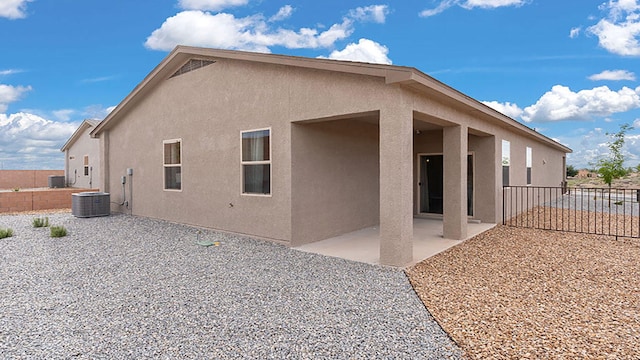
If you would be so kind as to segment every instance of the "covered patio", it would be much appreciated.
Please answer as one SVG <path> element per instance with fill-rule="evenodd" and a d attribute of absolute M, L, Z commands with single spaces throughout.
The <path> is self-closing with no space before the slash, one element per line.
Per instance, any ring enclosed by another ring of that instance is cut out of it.
<path fill-rule="evenodd" d="M 414 110 L 409 105 L 400 105 L 375 111 L 337 115 L 332 117 L 297 121 L 292 126 L 292 197 L 292 248 L 364 262 L 403 267 L 433 255 L 493 226 L 495 222 L 497 151 L 496 137 L 474 128 L 451 121 L 455 116 L 438 117 Z"/>
<path fill-rule="evenodd" d="M 380 264 L 380 226 L 373 226 L 320 241 L 295 247 L 297 250 L 371 264 Z M 413 218 L 413 260 L 407 266 L 415 264 L 461 243 L 465 240 L 492 228 L 497 224 L 491 223 L 483 223 L 475 221 L 469 221 L 467 228 L 467 237 L 462 240 L 447 239 L 443 237 L 443 224 L 442 219 L 430 218 Z"/>

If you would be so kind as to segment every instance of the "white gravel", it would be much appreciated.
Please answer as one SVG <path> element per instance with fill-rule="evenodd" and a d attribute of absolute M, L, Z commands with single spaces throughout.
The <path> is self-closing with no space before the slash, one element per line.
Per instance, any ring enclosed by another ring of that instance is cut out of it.
<path fill-rule="evenodd" d="M 63 238 L 50 238 L 48 228 L 31 228 L 31 220 L 38 215 L 0 215 L 0 227 L 14 229 L 15 237 L 0 239 L 0 358 L 110 358 L 151 358 L 352 359 L 426 359 L 461 358 L 461 352 L 435 322 L 411 288 L 402 270 L 364 264 L 297 251 L 276 244 L 205 230 L 199 236 L 196 228 L 143 218 L 122 215 L 99 218 L 77 219 L 66 213 L 48 214 L 52 225 L 64 225 L 70 234 Z M 199 240 L 221 241 L 220 246 L 201 247 L 195 243 Z"/>

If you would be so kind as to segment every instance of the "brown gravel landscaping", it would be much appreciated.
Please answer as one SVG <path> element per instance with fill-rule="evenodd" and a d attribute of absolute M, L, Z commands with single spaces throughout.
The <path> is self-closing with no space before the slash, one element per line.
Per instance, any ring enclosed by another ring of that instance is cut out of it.
<path fill-rule="evenodd" d="M 493 229 L 407 269 L 407 275 L 425 305 L 447 333 L 462 347 L 467 358 L 480 359 L 502 359 L 521 358 L 544 359 L 637 359 L 640 355 L 640 240 L 602 236 L 498 226 Z"/>
<path fill-rule="evenodd" d="M 506 224 L 511 226 L 573 232 L 603 235 L 616 235 L 620 237 L 640 238 L 640 218 L 638 215 L 639 209 L 634 209 L 635 213 L 631 213 L 623 214 L 621 211 L 617 213 L 612 209 L 611 213 L 605 212 L 584 211 L 571 209 L 561 209 L 554 207 L 544 207 L 540 206 L 532 209 L 508 220 Z"/>

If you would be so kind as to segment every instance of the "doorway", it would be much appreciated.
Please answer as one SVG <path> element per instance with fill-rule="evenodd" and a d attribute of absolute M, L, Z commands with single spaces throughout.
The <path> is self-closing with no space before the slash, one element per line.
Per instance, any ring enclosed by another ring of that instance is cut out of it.
<path fill-rule="evenodd" d="M 432 214 L 443 214 L 444 195 L 443 192 L 443 154 L 435 154 L 433 155 L 419 155 L 419 213 Z M 474 174 L 473 153 L 467 155 L 467 216 L 473 216 L 473 212 L 474 204 L 473 200 L 474 196 Z"/>

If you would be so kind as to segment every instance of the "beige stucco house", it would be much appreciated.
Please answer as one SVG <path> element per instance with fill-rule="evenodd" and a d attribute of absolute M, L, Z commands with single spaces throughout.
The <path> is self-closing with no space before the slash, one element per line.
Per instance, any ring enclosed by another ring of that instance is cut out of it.
<path fill-rule="evenodd" d="M 102 189 L 101 164 L 101 155 L 99 139 L 90 136 L 91 131 L 101 122 L 98 120 L 84 120 L 75 131 L 61 149 L 65 156 L 65 178 L 67 186 L 79 188 L 98 189 Z"/>
<path fill-rule="evenodd" d="M 444 238 L 465 239 L 469 218 L 490 223 L 501 222 L 503 180 L 513 185 L 558 186 L 564 180 L 565 154 L 571 150 L 419 71 L 415 68 L 178 46 L 90 133 L 99 139 L 103 159 L 101 169 L 104 191 L 111 192 L 112 201 L 126 206 L 113 205 L 112 210 L 261 237 L 296 246 L 375 225 L 380 225 L 380 263 L 402 266 L 412 260 L 413 218 L 417 216 L 442 216 Z M 130 187 L 126 194 L 119 194 L 124 180 Z"/>

